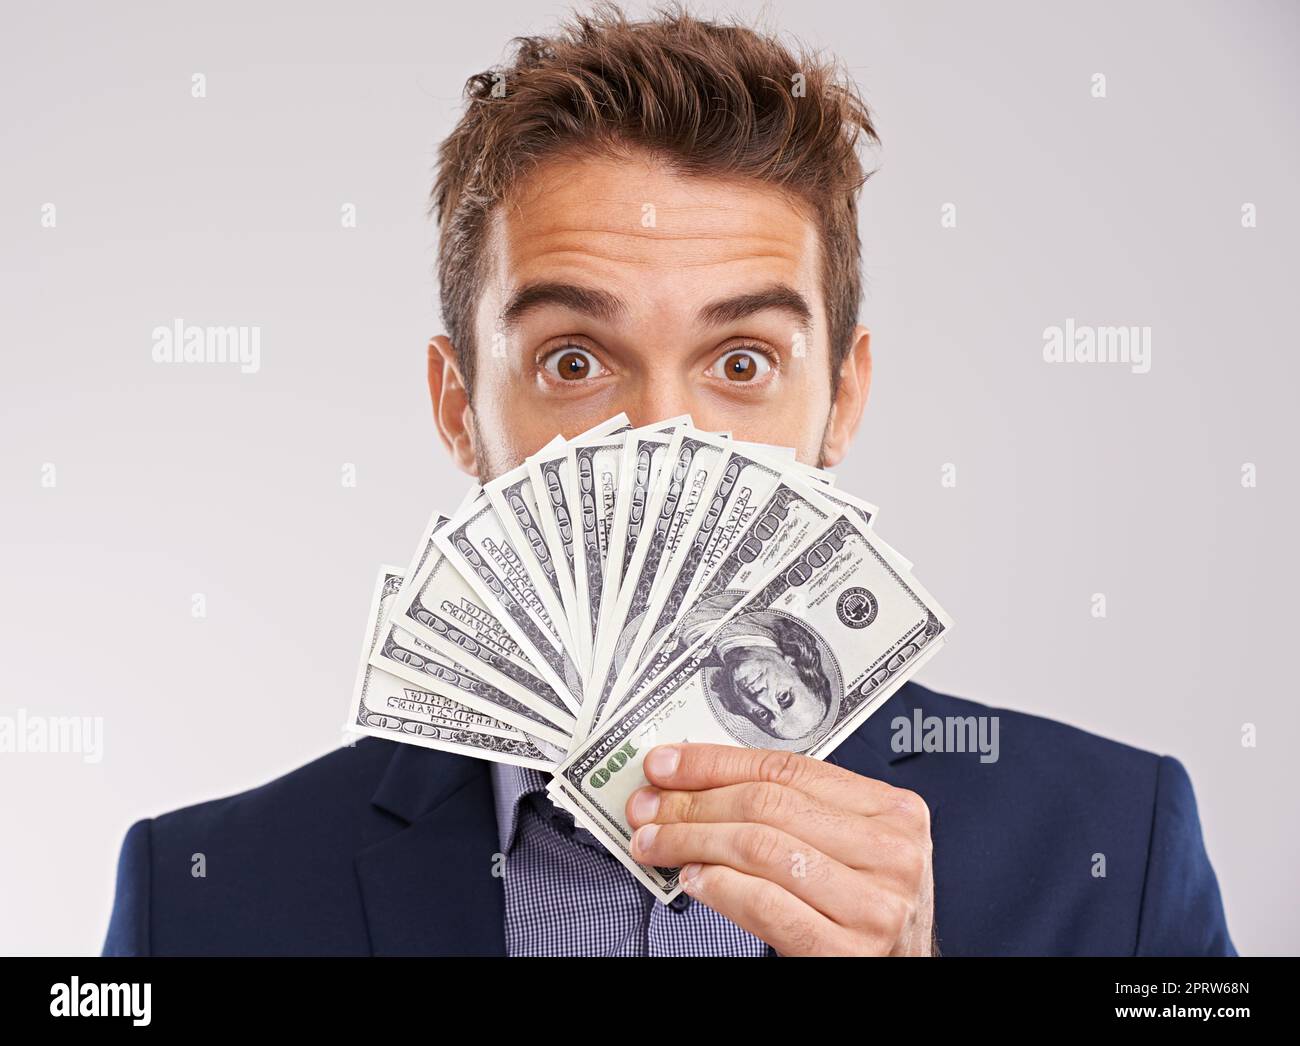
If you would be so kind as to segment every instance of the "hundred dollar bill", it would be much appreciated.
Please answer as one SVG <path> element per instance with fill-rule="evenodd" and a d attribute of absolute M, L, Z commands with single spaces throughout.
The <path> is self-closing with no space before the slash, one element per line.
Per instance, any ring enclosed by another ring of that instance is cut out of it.
<path fill-rule="evenodd" d="M 645 690 L 693 639 L 688 628 L 678 628 L 679 621 L 690 618 L 687 608 L 732 605 L 829 522 L 840 511 L 826 496 L 826 488 L 812 486 L 791 474 L 779 478 L 757 511 L 748 517 L 748 525 L 732 539 L 726 555 L 719 562 L 697 571 L 698 581 L 692 584 L 684 578 L 668 582 L 688 589 L 673 619 L 663 621 L 645 640 L 646 655 L 641 660 L 622 665 L 616 680 L 615 695 L 607 707 L 607 716 Z M 770 489 L 765 476 L 756 472 L 752 476 L 759 491 Z"/>
<path fill-rule="evenodd" d="M 827 488 L 802 481 L 797 473 L 777 473 L 775 477 L 753 457 L 740 455 L 750 467 L 746 471 L 751 482 L 740 486 L 724 469 L 719 485 L 731 487 L 726 493 L 749 505 L 741 514 L 721 507 L 718 514 L 726 513 L 730 523 L 719 526 L 708 511 L 700 524 L 710 523 L 715 533 L 705 541 L 703 551 L 686 546 L 685 555 L 699 554 L 699 565 L 688 574 L 681 556 L 674 556 L 649 589 L 651 602 L 646 612 L 624 625 L 628 631 L 637 630 L 636 638 L 629 642 L 625 636 L 615 652 L 600 714 L 606 717 L 642 689 L 648 680 L 673 657 L 671 624 L 704 593 L 732 589 L 742 592 L 784 557 L 835 511 L 834 505 L 821 496 Z M 752 507 L 756 493 L 769 495 L 756 516 Z M 728 554 L 718 560 L 717 551 L 727 542 Z M 747 520 L 743 529 L 731 525 L 738 517 Z M 717 585 L 709 587 L 720 569 L 723 576 Z M 663 609 L 669 601 L 677 604 L 670 614 Z"/>
<path fill-rule="evenodd" d="M 623 585 L 639 572 L 651 542 L 645 531 L 664 496 L 663 484 L 667 482 L 665 462 L 676 453 L 690 427 L 682 423 L 668 433 L 648 432 L 624 448 L 631 461 L 626 473 L 628 481 L 620 499 L 625 505 L 624 516 L 633 533 L 621 537 L 622 547 L 616 557 L 616 566 L 610 572 L 609 598 L 602 603 L 602 613 L 592 621 L 593 630 L 592 651 L 585 685 L 584 708 L 578 718 L 577 735 L 581 736 L 598 720 L 604 706 L 605 677 L 609 664 L 610 634 L 618 631 L 622 621 L 620 601 Z M 668 513 L 680 500 L 680 487 Z M 667 443 L 660 442 L 666 434 Z"/>
<path fill-rule="evenodd" d="M 823 495 L 835 503 L 853 512 L 875 531 L 875 524 L 879 514 L 878 508 L 871 503 L 840 489 L 822 489 Z M 882 551 L 893 557 L 897 566 L 908 573 L 913 569 L 913 562 L 903 556 L 876 532 L 876 542 Z"/>
<path fill-rule="evenodd" d="M 462 574 L 449 563 L 433 537 L 450 519 L 436 512 L 425 529 L 405 582 L 392 605 L 391 622 L 426 645 L 446 662 L 461 666 L 485 684 L 475 692 L 499 705 L 499 716 L 524 730 L 535 729 L 540 736 L 571 735 L 576 719 L 554 688 L 542 678 L 507 631 Z M 474 491 L 462 506 L 482 503 L 481 491 Z M 411 656 L 411 662 L 424 659 Z"/>
<path fill-rule="evenodd" d="M 667 564 L 655 578 L 648 607 L 641 618 L 633 648 L 638 656 L 630 661 L 617 649 L 611 670 L 615 675 L 614 693 L 622 693 L 632 673 L 660 646 L 669 629 L 719 564 L 718 549 L 728 550 L 780 482 L 789 462 L 779 462 L 771 456 L 751 450 L 732 452 L 719 468 L 705 505 L 686 540 L 680 543 Z M 828 502 L 817 518 L 828 516 L 831 508 Z M 606 703 L 606 714 L 613 709 Z"/>
<path fill-rule="evenodd" d="M 535 716 L 496 688 L 471 673 L 465 665 L 443 656 L 411 633 L 393 624 L 390 616 L 382 622 L 379 640 L 370 657 L 372 666 L 482 714 L 492 716 L 514 731 L 521 732 L 565 750 L 573 743 L 571 735 Z"/>
<path fill-rule="evenodd" d="M 682 605 L 688 605 L 711 584 L 717 571 L 723 568 L 725 585 L 751 577 L 767 563 L 784 557 L 799 532 L 789 529 L 807 515 L 820 520 L 831 508 L 831 502 L 854 511 L 867 526 L 873 525 L 877 509 L 869 503 L 836 490 L 828 483 L 818 482 L 811 486 L 798 482 L 829 474 L 805 466 L 798 470 L 781 469 L 774 475 L 770 469 L 752 468 L 741 475 L 732 498 L 723 509 L 724 518 L 709 537 L 701 556 L 701 563 L 688 590 L 682 598 Z M 756 517 L 763 520 L 759 527 L 750 531 Z"/>
<path fill-rule="evenodd" d="M 641 562 L 639 580 L 620 590 L 619 610 L 624 616 L 610 656 L 610 675 L 616 677 L 620 670 L 639 663 L 644 643 L 661 608 L 671 591 L 671 580 L 694 544 L 696 536 L 702 528 L 713 528 L 720 505 L 717 496 L 721 488 L 723 500 L 734 485 L 735 475 L 728 467 L 733 456 L 734 442 L 712 437 L 694 437 L 683 441 L 677 461 L 682 462 L 690 442 L 694 442 L 688 473 L 678 504 L 667 527 L 667 537 L 658 553 L 658 563 Z"/>
<path fill-rule="evenodd" d="M 605 630 L 599 633 L 585 704 L 578 726 L 599 722 L 613 689 L 619 666 L 625 661 L 635 661 L 640 653 L 635 642 L 655 590 L 657 579 L 680 541 L 689 538 L 692 526 L 697 522 L 715 472 L 725 461 L 732 443 L 728 438 L 692 430 L 677 430 L 665 454 L 663 466 L 647 509 L 648 526 L 638 543 Z"/>
<path fill-rule="evenodd" d="M 600 625 L 607 617 L 619 581 L 626 567 L 629 536 L 634 543 L 644 505 L 644 455 L 633 454 L 629 448 L 664 447 L 677 427 L 691 423 L 687 415 L 643 428 L 624 430 L 609 436 L 580 438 L 569 445 L 566 481 L 570 483 L 578 530 L 574 545 L 574 583 L 578 601 L 576 635 L 578 660 L 586 678 L 592 667 L 594 643 Z M 617 570 L 608 564 L 621 563 Z"/>
<path fill-rule="evenodd" d="M 523 558 L 510 542 L 491 504 L 486 497 L 458 511 L 446 526 L 435 530 L 433 540 L 449 562 L 468 581 L 487 609 L 503 624 L 523 650 L 527 658 L 575 716 L 581 708 L 582 685 L 579 671 L 564 643 L 561 632 L 538 593 L 538 585 L 527 572 Z"/>
<path fill-rule="evenodd" d="M 647 508 L 672 437 L 678 425 L 690 423 L 688 418 L 673 419 L 672 427 L 635 430 L 626 434 L 618 466 L 619 491 L 612 520 L 609 527 L 610 534 L 599 595 L 598 610 L 592 615 L 586 651 L 587 693 L 592 691 L 591 675 L 593 670 L 597 638 L 611 627 L 611 621 L 618 606 L 618 597 L 636 553 L 636 548 L 645 527 Z"/>
<path fill-rule="evenodd" d="M 952 626 L 951 619 L 912 577 L 898 573 L 855 514 L 841 513 L 750 593 L 731 605 L 702 609 L 690 627 L 699 636 L 647 691 L 602 725 L 557 768 L 549 789 L 567 807 L 579 810 L 617 856 L 660 901 L 668 902 L 680 892 L 677 868 L 645 868 L 630 857 L 631 830 L 623 814 L 629 796 L 647 783 L 641 762 L 654 745 L 688 740 L 792 751 L 822 759 L 855 730 L 929 657 Z"/>
<path fill-rule="evenodd" d="M 678 427 L 692 425 L 691 415 L 683 415 L 654 425 L 627 432 L 619 466 L 620 488 L 615 515 L 610 527 L 609 561 L 616 565 L 606 570 L 601 608 L 613 605 L 625 579 L 646 521 L 646 510 L 660 471 L 669 442 Z"/>
<path fill-rule="evenodd" d="M 764 457 L 773 462 L 780 462 L 783 470 L 797 473 L 803 478 L 815 481 L 826 486 L 835 486 L 837 476 L 829 470 L 797 461 L 797 452 L 795 448 L 771 444 L 742 441 L 735 441 L 735 451 Z"/>
<path fill-rule="evenodd" d="M 566 648 L 572 648 L 572 641 L 557 568 L 542 531 L 536 499 L 526 466 L 520 466 L 484 485 L 483 490 L 505 534 L 521 558 L 523 570 L 537 581 L 536 591 Z M 564 442 L 558 437 L 550 446 Z"/>
<path fill-rule="evenodd" d="M 625 441 L 622 435 L 612 437 L 579 440 L 569 446 L 567 467 L 578 528 L 574 544 L 574 585 L 577 599 L 575 633 L 577 656 L 584 674 L 589 670 L 596 624 L 601 614 L 606 561 L 608 557 L 611 528 L 619 496 L 619 466 Z"/>
<path fill-rule="evenodd" d="M 554 442 L 524 460 L 536 500 L 539 522 L 555 568 L 571 636 L 578 632 L 578 602 L 575 589 L 574 570 L 576 526 L 569 485 L 566 481 L 567 461 L 567 442 Z M 630 428 L 626 414 L 620 413 L 583 434 L 584 438 L 607 435 Z"/>
<path fill-rule="evenodd" d="M 610 528 L 609 565 L 605 572 L 602 610 L 615 604 L 646 521 L 646 509 L 671 437 L 671 431 L 655 431 L 641 434 L 629 434 L 623 447 L 619 468 L 620 488 L 615 515 Z M 597 624 L 597 632 L 604 620 Z"/>
<path fill-rule="evenodd" d="M 448 519 L 436 514 L 428 523 L 398 592 L 386 606 L 379 640 L 370 656 L 373 666 L 495 718 L 510 726 L 567 750 L 571 743 L 573 721 L 549 687 L 501 651 L 490 650 L 457 624 L 458 616 L 467 616 L 490 633 L 483 638 L 493 643 L 488 623 L 465 614 L 465 600 L 455 604 L 444 598 L 441 614 L 428 610 L 414 581 L 419 577 L 426 578 L 425 594 L 446 574 L 443 597 L 461 595 L 468 591 L 462 577 L 442 562 L 442 554 L 432 540 L 433 532 Z M 545 706 L 550 719 L 533 709 L 545 690 L 556 707 Z M 494 683 L 497 679 L 526 699 L 521 701 Z M 482 496 L 477 488 L 464 500 L 467 505 Z M 495 628 L 509 644 L 498 623 Z M 478 673 L 467 666 L 472 662 Z"/>
<path fill-rule="evenodd" d="M 371 602 L 347 729 L 352 732 L 495 761 L 508 762 L 543 770 L 552 769 L 564 751 L 436 693 L 419 688 L 370 664 L 369 659 L 380 638 L 389 605 L 399 589 L 404 575 L 395 567 L 381 568 Z"/>

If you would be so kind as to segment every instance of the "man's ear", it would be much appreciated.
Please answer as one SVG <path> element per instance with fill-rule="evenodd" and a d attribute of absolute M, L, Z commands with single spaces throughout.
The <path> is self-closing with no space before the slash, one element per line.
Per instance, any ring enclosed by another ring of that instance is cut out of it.
<path fill-rule="evenodd" d="M 821 464 L 825 467 L 833 467 L 842 461 L 861 420 L 867 401 L 871 382 L 872 368 L 869 329 L 859 325 L 854 328 L 852 345 L 841 365 L 838 384 L 823 440 Z"/>
<path fill-rule="evenodd" d="M 431 339 L 428 345 L 428 382 L 434 418 L 440 437 L 456 465 L 475 479 L 478 475 L 476 453 L 473 442 L 473 419 L 468 393 L 460 372 L 456 350 L 447 337 L 438 336 Z"/>

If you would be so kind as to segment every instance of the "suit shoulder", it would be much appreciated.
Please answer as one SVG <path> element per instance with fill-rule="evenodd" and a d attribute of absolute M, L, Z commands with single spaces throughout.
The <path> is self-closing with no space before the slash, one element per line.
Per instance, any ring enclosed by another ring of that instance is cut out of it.
<path fill-rule="evenodd" d="M 310 812 L 311 807 L 331 807 L 336 818 L 340 807 L 359 800 L 367 803 L 391 756 L 393 743 L 374 738 L 363 738 L 351 747 L 341 747 L 266 782 L 246 790 L 168 811 L 153 817 L 155 833 L 182 823 L 207 823 L 244 812 L 252 814 L 273 814 L 278 811 L 297 819 Z"/>
<path fill-rule="evenodd" d="M 389 837 L 400 821 L 370 801 L 390 762 L 396 742 L 366 738 L 315 759 L 257 787 L 146 818 L 131 825 L 123 844 L 116 899 L 105 954 L 252 954 L 290 952 L 351 953 L 364 950 L 365 930 L 352 862 L 357 851 Z M 333 913 L 331 920 L 319 920 L 321 910 Z"/>
<path fill-rule="evenodd" d="M 341 844 L 361 845 L 392 830 L 391 818 L 372 807 L 370 800 L 392 756 L 395 743 L 375 738 L 362 738 L 353 746 L 340 747 L 253 788 L 175 809 L 148 818 L 152 863 L 174 867 L 189 862 L 194 854 L 234 856 L 249 869 L 279 860 L 291 852 L 309 860 L 316 852 L 349 853 Z"/>
<path fill-rule="evenodd" d="M 932 807 L 935 844 L 936 922 L 945 931 L 948 954 L 1133 954 L 1138 951 L 1225 955 L 1230 950 L 1212 870 L 1204 852 L 1190 780 L 1180 761 L 1047 718 L 944 694 L 913 684 L 901 689 L 882 712 L 880 729 L 910 735 L 923 729 L 938 742 L 926 748 L 889 747 L 888 768 L 897 784 L 919 792 Z M 965 896 L 983 899 L 978 908 L 962 904 Z"/>

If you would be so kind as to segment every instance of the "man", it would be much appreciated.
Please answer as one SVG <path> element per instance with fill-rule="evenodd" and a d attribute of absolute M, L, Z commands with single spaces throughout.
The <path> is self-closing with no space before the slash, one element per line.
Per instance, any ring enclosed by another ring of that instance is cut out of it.
<path fill-rule="evenodd" d="M 796 658 L 768 628 L 719 651 L 719 705 L 767 729 L 769 748 L 663 745 L 645 760 L 649 786 L 628 801 L 637 859 L 681 869 L 685 891 L 670 907 L 657 904 L 597 842 L 544 799 L 545 774 L 369 739 L 248 792 L 135 823 L 124 844 L 106 953 L 871 954 L 1233 953 L 1214 875 L 1204 850 L 1191 785 L 1181 764 L 1051 722 L 1000 710 L 1001 758 L 894 750 L 889 724 L 901 715 L 988 716 L 993 710 L 908 684 L 822 763 L 787 750 L 823 709 L 805 650 Z M 486 482 L 560 434 L 571 436 L 623 410 L 635 425 L 689 413 L 700 427 L 796 448 L 800 461 L 831 467 L 842 461 L 864 410 L 872 374 L 869 332 L 856 321 L 861 286 L 856 195 L 865 177 L 856 145 L 876 138 L 869 111 L 830 66 L 741 27 L 711 24 L 674 12 L 635 25 L 608 7 L 551 37 L 522 39 L 509 66 L 470 78 L 468 111 L 441 148 L 433 202 L 440 225 L 439 277 L 446 334 L 429 343 L 428 376 L 436 428 L 458 467 Z M 208 855 L 208 878 L 189 876 L 192 853 Z"/>

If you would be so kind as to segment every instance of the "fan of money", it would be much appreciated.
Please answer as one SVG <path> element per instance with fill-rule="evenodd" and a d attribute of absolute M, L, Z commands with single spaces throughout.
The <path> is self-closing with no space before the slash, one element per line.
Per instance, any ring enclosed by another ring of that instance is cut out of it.
<path fill-rule="evenodd" d="M 831 473 L 797 462 L 792 449 L 748 443 L 695 428 L 688 416 L 633 428 L 622 414 L 570 440 L 558 437 L 516 469 L 472 490 L 451 514 L 434 513 L 407 567 L 380 568 L 347 725 L 349 731 L 550 772 L 549 797 L 595 835 L 663 901 L 679 893 L 676 869 L 646 868 L 632 859 L 624 810 L 631 793 L 646 783 L 641 760 L 653 745 L 687 739 L 827 756 L 944 643 L 953 622 L 912 575 L 911 564 L 875 533 L 876 507 L 836 488 Z"/>

